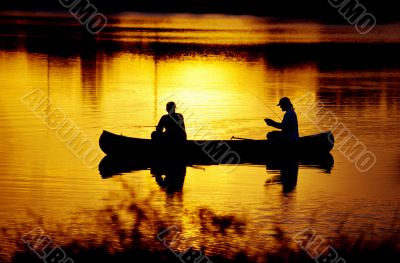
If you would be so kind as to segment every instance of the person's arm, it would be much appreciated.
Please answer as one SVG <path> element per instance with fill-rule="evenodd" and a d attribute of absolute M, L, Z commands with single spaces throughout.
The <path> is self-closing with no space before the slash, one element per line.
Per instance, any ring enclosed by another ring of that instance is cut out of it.
<path fill-rule="evenodd" d="M 283 124 L 281 123 L 277 123 L 279 122 L 274 121 L 271 119 L 266 118 L 265 121 L 268 126 L 271 126 L 276 128 L 281 129 L 283 128 Z"/>
<path fill-rule="evenodd" d="M 160 132 L 164 132 L 163 131 L 165 127 L 165 116 L 162 116 L 157 126 L 156 127 L 156 131 Z"/>
<path fill-rule="evenodd" d="M 184 140 L 187 140 L 187 136 L 185 126 L 184 119 L 183 115 L 179 115 L 181 116 L 181 123 L 180 125 L 182 129 L 183 135 Z"/>
<path fill-rule="evenodd" d="M 183 130 L 186 131 L 185 127 L 184 118 L 182 114 L 180 114 L 181 121 L 180 125 Z"/>
<path fill-rule="evenodd" d="M 290 130 L 290 126 L 292 122 L 291 120 L 291 116 L 287 111 L 287 114 L 286 112 L 282 121 L 282 128 L 281 128 L 283 132 L 288 132 Z"/>

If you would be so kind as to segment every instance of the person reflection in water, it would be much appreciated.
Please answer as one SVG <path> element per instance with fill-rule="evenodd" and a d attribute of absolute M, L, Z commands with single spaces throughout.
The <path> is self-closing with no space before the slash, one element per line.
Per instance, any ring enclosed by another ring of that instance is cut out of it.
<path fill-rule="evenodd" d="M 282 123 L 279 123 L 268 118 L 265 119 L 266 125 L 281 129 L 281 131 L 273 131 L 268 133 L 267 136 L 268 140 L 282 142 L 290 143 L 294 143 L 298 142 L 299 137 L 298 126 L 297 116 L 295 112 L 292 104 L 289 98 L 283 96 L 280 100 L 277 106 L 280 106 L 282 110 L 286 112 L 283 119 Z"/>
<path fill-rule="evenodd" d="M 182 162 L 177 161 L 175 162 L 168 162 L 168 164 L 159 164 L 151 167 L 151 174 L 154 176 L 157 183 L 161 188 L 165 190 L 168 195 L 173 194 L 177 192 L 181 192 L 182 190 L 186 174 L 186 164 Z"/>
<path fill-rule="evenodd" d="M 173 102 L 168 102 L 166 106 L 166 111 L 169 113 L 163 116 L 162 116 L 157 126 L 156 125 L 156 130 L 151 135 L 152 140 L 159 141 L 177 143 L 183 142 L 187 140 L 186 130 L 185 129 L 184 118 L 182 114 L 175 112 L 176 108 L 176 104 Z"/>
<path fill-rule="evenodd" d="M 297 183 L 298 173 L 299 168 L 298 161 L 293 159 L 288 159 L 290 160 L 285 160 L 280 170 L 280 174 L 281 176 L 280 180 L 283 187 L 283 189 L 282 189 L 284 193 L 289 193 L 293 191 L 296 187 Z"/>
<path fill-rule="evenodd" d="M 276 160 L 271 160 L 267 161 L 266 165 L 266 169 L 272 171 L 279 171 L 279 176 L 270 178 L 266 181 L 265 185 L 272 185 L 278 183 L 282 184 L 282 189 L 283 193 L 290 193 L 296 188 L 298 175 L 299 165 L 298 160 L 291 158 L 286 159 Z"/>

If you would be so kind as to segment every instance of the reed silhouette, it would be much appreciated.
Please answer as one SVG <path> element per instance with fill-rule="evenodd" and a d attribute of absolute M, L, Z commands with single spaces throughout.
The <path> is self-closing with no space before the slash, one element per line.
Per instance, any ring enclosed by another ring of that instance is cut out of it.
<path fill-rule="evenodd" d="M 191 216 L 197 219 L 194 228 L 186 229 L 184 224 L 180 224 L 170 219 L 162 211 L 151 206 L 150 198 L 139 202 L 133 188 L 124 182 L 127 195 L 120 203 L 114 206 L 106 206 L 93 215 L 94 219 L 92 223 L 102 230 L 97 236 L 85 237 L 83 233 L 78 239 L 65 240 L 69 236 L 67 231 L 60 228 L 48 230 L 56 243 L 61 244 L 64 251 L 75 263 L 82 262 L 130 262 L 134 261 L 167 262 L 176 262 L 180 260 L 172 251 L 181 256 L 204 253 L 213 262 L 280 262 L 284 263 L 293 262 L 316 262 L 293 241 L 293 237 L 286 233 L 284 229 L 276 225 L 272 234 L 275 249 L 267 249 L 254 254 L 250 253 L 252 242 L 243 247 L 240 241 L 246 239 L 247 221 L 234 215 L 220 215 L 208 208 L 200 208 Z M 367 229 L 357 237 L 347 236 L 343 231 L 343 225 L 346 219 L 338 223 L 335 236 L 329 239 L 329 243 L 346 262 L 398 262 L 400 258 L 400 223 L 396 215 L 391 226 L 392 231 L 384 238 L 374 239 L 373 228 Z M 170 243 L 171 247 L 167 248 L 157 237 L 160 233 L 172 225 L 181 230 L 181 234 L 199 232 L 199 236 L 191 240 L 184 238 L 175 243 Z M 24 244 L 17 240 L 17 249 L 9 261 L 15 263 L 38 262 L 44 262 Z M 38 219 L 34 226 L 25 225 L 26 229 L 17 230 L 17 236 L 43 223 L 42 219 Z M 123 218 L 123 212 L 131 218 L 127 226 Z M 2 258 L 2 262 L 9 262 Z"/>

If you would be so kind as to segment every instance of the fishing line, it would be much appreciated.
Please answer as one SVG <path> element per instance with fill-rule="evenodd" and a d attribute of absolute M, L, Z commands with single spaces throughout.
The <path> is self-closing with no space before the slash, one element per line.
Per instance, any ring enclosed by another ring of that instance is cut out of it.
<path fill-rule="evenodd" d="M 260 102 L 268 108 L 278 119 L 282 121 L 282 117 L 276 113 L 276 111 L 274 110 L 267 104 L 263 101 L 257 96 L 251 92 L 247 90 L 245 90 L 246 92 L 250 94 L 254 97 Z"/>

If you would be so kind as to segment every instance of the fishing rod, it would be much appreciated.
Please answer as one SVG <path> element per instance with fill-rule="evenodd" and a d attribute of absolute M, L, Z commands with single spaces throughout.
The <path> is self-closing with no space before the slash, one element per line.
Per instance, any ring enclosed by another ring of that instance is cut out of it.
<path fill-rule="evenodd" d="M 122 126 L 114 126 L 110 128 L 155 128 L 158 126 L 154 125 L 128 125 L 130 126 L 126 125 L 128 126 L 120 125 Z"/>
<path fill-rule="evenodd" d="M 204 167 L 196 165 L 190 165 L 187 167 L 191 167 L 191 168 L 205 171 L 206 169 Z"/>
<path fill-rule="evenodd" d="M 238 140 L 248 140 L 252 141 L 255 139 L 245 138 L 239 137 L 233 136 L 232 135 L 231 140 L 235 139 Z"/>

